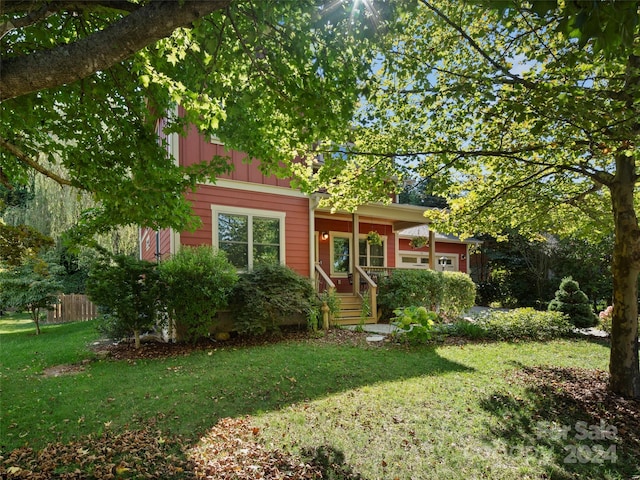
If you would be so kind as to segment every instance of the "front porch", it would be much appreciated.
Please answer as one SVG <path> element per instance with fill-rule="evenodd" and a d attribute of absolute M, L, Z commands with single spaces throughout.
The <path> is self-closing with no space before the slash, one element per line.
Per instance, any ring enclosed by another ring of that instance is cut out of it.
<path fill-rule="evenodd" d="M 359 324 L 376 324 L 382 315 L 377 306 L 378 281 L 383 276 L 388 275 L 399 266 L 400 239 L 398 232 L 403 229 L 428 223 L 424 216 L 425 208 L 409 205 L 390 204 L 392 205 L 369 205 L 360 207 L 355 213 L 340 212 L 336 213 L 319 208 L 313 210 L 314 248 L 312 254 L 312 269 L 318 294 L 325 292 L 337 295 L 341 301 L 340 314 L 332 323 L 340 325 Z M 435 244 L 435 231 L 428 234 L 428 268 L 436 269 Z"/>

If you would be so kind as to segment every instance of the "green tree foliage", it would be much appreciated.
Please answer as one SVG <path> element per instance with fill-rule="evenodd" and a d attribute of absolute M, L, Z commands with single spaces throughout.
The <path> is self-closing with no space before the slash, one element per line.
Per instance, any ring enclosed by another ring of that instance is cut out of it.
<path fill-rule="evenodd" d="M 435 216 L 439 229 L 463 235 L 478 233 L 498 234 L 507 227 L 528 235 L 551 233 L 594 239 L 615 233 L 612 260 L 614 303 L 610 370 L 612 391 L 631 397 L 640 397 L 640 369 L 638 359 L 637 277 L 640 270 L 640 230 L 636 216 L 640 123 L 640 28 L 636 21 L 626 36 L 633 47 L 601 50 L 590 35 L 587 42 L 565 37 L 566 15 L 561 6 L 535 10 L 532 2 L 516 2 L 506 9 L 489 9 L 486 2 L 458 2 L 419 0 L 417 9 L 397 16 L 369 82 L 369 95 L 358 112 L 350 143 L 337 155 L 325 154 L 329 170 L 343 172 L 328 186 L 338 207 L 341 198 L 353 199 L 358 191 L 376 192 L 368 183 L 381 185 L 401 179 L 408 170 L 430 180 L 435 193 L 442 192 L 451 208 Z M 324 179 L 320 171 L 310 182 L 319 186 Z"/>
<path fill-rule="evenodd" d="M 19 264 L 10 266 L 5 269 L 0 269 L 0 304 L 4 307 L 14 307 L 20 310 L 27 310 L 31 315 L 36 327 L 36 334 L 40 335 L 40 315 L 42 310 L 50 309 L 57 301 L 57 296 L 62 289 L 62 284 L 56 279 L 61 269 L 59 265 L 49 262 L 42 257 L 32 256 L 25 259 Z"/>
<path fill-rule="evenodd" d="M 239 333 L 253 335 L 261 334 L 271 330 L 277 330 L 281 321 L 297 315 L 307 318 L 318 310 L 318 300 L 309 279 L 301 276 L 286 266 L 265 264 L 251 272 L 241 276 L 232 294 L 231 303 L 235 327 Z"/>
<path fill-rule="evenodd" d="M 549 304 L 548 311 L 558 311 L 564 313 L 575 326 L 579 328 L 585 328 L 595 326 L 597 322 L 597 318 L 593 311 L 592 307 L 587 296 L 580 288 L 578 283 L 570 277 L 567 277 L 562 280 L 553 300 Z"/>
<path fill-rule="evenodd" d="M 63 185 L 70 185 L 91 193 L 98 205 L 84 212 L 79 232 L 87 234 L 129 224 L 184 230 L 198 225 L 182 193 L 228 169 L 227 160 L 204 158 L 201 163 L 184 168 L 176 166 L 167 142 L 158 141 L 157 131 L 186 133 L 187 124 L 195 124 L 203 135 L 216 135 L 229 147 L 261 159 L 263 170 L 284 174 L 294 157 L 305 159 L 311 145 L 326 138 L 344 142 L 372 52 L 371 39 L 385 24 L 389 9 L 383 4 L 373 12 L 362 2 L 225 0 L 176 2 L 136 1 L 4 2 L 0 22 L 1 39 L 0 98 L 0 163 L 3 185 L 27 184 L 30 174 L 37 171 Z M 312 156 L 298 168 L 311 168 Z M 180 104 L 180 115 L 168 114 L 173 111 Z"/>
<path fill-rule="evenodd" d="M 116 331 L 135 336 L 135 349 L 140 349 L 140 334 L 147 329 L 151 329 L 155 326 L 159 309 L 159 299 L 161 295 L 159 277 L 155 264 L 123 255 L 105 255 L 92 266 L 87 283 L 87 293 L 91 300 L 98 305 L 107 316 L 106 321 L 111 322 Z"/>
<path fill-rule="evenodd" d="M 49 237 L 44 235 L 34 228 L 24 225 L 13 227 L 0 222 L 0 261 L 10 266 L 18 266 L 24 262 L 28 257 L 33 257 L 43 248 L 53 245 L 53 240 Z"/>
<path fill-rule="evenodd" d="M 229 296 L 238 278 L 235 268 L 227 259 L 223 251 L 214 252 L 210 246 L 202 246 L 193 248 L 185 247 L 169 259 L 159 265 L 160 278 L 166 289 L 163 299 L 163 303 L 166 307 L 180 339 L 194 342 L 199 339 L 208 335 L 215 323 L 215 316 L 217 312 L 227 306 Z"/>

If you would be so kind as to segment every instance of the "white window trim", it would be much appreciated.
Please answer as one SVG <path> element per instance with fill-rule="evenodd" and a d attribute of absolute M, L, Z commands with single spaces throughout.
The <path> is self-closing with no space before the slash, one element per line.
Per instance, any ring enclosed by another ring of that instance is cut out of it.
<path fill-rule="evenodd" d="M 388 239 L 386 235 L 380 236 L 383 244 L 383 267 L 387 267 L 388 263 L 387 262 L 387 247 L 388 247 L 387 243 Z M 366 254 L 367 262 L 370 263 L 370 244 L 366 241 Z M 359 240 L 366 240 L 367 236 L 366 234 L 359 234 Z M 363 252 L 358 252 L 361 254 Z M 358 263 L 359 265 L 359 258 Z"/>
<path fill-rule="evenodd" d="M 253 209 L 238 207 L 211 205 L 212 213 L 212 245 L 217 250 L 219 249 L 218 230 L 218 214 L 241 215 L 245 215 L 250 218 L 250 224 L 253 225 L 253 217 L 259 217 L 279 219 L 279 253 L 281 265 L 286 265 L 285 231 L 286 219 L 286 212 L 265 210 Z M 253 260 L 252 249 L 248 253 L 248 270 L 253 271 Z M 252 248 L 253 244 L 253 229 L 249 227 L 248 234 L 248 243 Z"/>
<path fill-rule="evenodd" d="M 397 255 L 398 259 L 397 264 L 400 268 L 425 269 L 429 269 L 429 264 L 420 263 L 420 259 L 425 258 L 429 258 L 429 252 L 402 250 Z M 435 252 L 435 258 L 436 263 L 435 267 L 436 271 L 442 271 L 442 266 L 437 262 L 442 256 L 451 260 L 452 264 L 446 268 L 446 271 L 460 271 L 460 263 L 459 254 L 453 253 L 447 253 Z M 418 259 L 418 262 L 414 264 L 410 263 L 406 263 L 402 261 L 402 257 L 413 257 Z"/>
<path fill-rule="evenodd" d="M 329 234 L 330 256 L 330 276 L 337 278 L 348 278 L 348 272 L 336 272 L 334 269 L 334 238 L 347 238 L 349 241 L 349 257 L 350 261 L 349 270 L 350 272 L 353 260 L 352 256 L 353 254 L 353 247 L 352 234 L 348 232 L 336 232 L 330 231 Z"/>

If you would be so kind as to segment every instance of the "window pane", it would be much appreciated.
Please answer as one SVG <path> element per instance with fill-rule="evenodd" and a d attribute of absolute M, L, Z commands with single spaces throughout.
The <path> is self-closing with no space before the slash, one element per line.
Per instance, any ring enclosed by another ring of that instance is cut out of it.
<path fill-rule="evenodd" d="M 279 256 L 280 250 L 279 246 L 265 245 L 254 245 L 253 252 L 253 258 L 254 268 L 260 265 L 275 264 L 279 264 L 280 260 Z"/>
<path fill-rule="evenodd" d="M 239 270 L 248 270 L 248 244 L 236 243 L 232 243 L 226 242 L 219 244 L 219 249 L 226 252 L 228 260 Z"/>
<path fill-rule="evenodd" d="M 234 242 L 248 242 L 248 217 L 245 215 L 238 215 L 218 214 L 218 238 L 219 242 L 225 242 L 229 241 Z"/>
<path fill-rule="evenodd" d="M 370 256 L 373 257 L 384 257 L 384 246 L 382 245 L 370 245 Z"/>
<path fill-rule="evenodd" d="M 367 266 L 367 241 L 364 239 L 360 239 L 359 242 L 359 266 Z"/>
<path fill-rule="evenodd" d="M 417 263 L 417 258 L 415 257 L 401 257 L 402 264 L 403 263 Z"/>
<path fill-rule="evenodd" d="M 248 217 L 244 215 L 238 215 L 218 214 L 218 239 L 219 249 L 225 251 L 230 262 L 237 268 L 243 270 L 248 270 Z"/>
<path fill-rule="evenodd" d="M 377 267 L 384 267 L 384 258 L 382 257 L 371 257 L 370 260 L 370 266 Z"/>
<path fill-rule="evenodd" d="M 334 272 L 344 273 L 348 273 L 349 269 L 349 238 L 334 237 L 333 240 L 334 255 L 333 262 Z"/>
<path fill-rule="evenodd" d="M 253 217 L 253 236 L 254 244 L 258 244 L 279 245 L 280 237 L 280 223 L 278 219 L 258 217 Z"/>

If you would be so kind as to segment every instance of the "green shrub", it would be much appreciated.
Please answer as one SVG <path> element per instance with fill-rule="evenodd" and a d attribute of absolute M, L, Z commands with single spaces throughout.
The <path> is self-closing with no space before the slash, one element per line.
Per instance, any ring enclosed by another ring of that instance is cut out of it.
<path fill-rule="evenodd" d="M 398 328 L 394 334 L 395 337 L 414 343 L 421 343 L 429 341 L 432 337 L 435 323 L 440 321 L 438 314 L 432 311 L 428 311 L 425 307 L 419 307 L 412 306 L 401 308 L 394 310 L 395 317 L 392 320 L 392 324 Z"/>
<path fill-rule="evenodd" d="M 158 310 L 158 300 L 161 293 L 157 270 L 155 264 L 123 255 L 107 256 L 101 258 L 91 267 L 87 282 L 87 293 L 90 299 L 99 306 L 104 313 L 102 331 L 120 336 L 123 334 L 135 336 L 135 347 L 140 349 L 140 332 L 155 327 Z"/>
<path fill-rule="evenodd" d="M 233 291 L 231 303 L 234 311 L 234 322 L 236 330 L 242 334 L 256 335 L 277 329 L 281 320 L 299 314 L 309 318 L 319 307 L 318 300 L 309 279 L 299 275 L 289 268 L 281 265 L 264 265 L 251 272 L 241 276 Z"/>
<path fill-rule="evenodd" d="M 235 267 L 228 261 L 224 252 L 220 251 L 215 251 L 208 245 L 198 247 L 184 247 L 172 257 L 160 264 L 159 269 L 161 278 L 167 289 L 164 300 L 168 312 L 175 325 L 180 337 L 187 341 L 194 341 L 209 334 L 214 326 L 216 313 L 228 305 L 228 299 L 233 288 L 238 279 Z"/>
<path fill-rule="evenodd" d="M 461 319 L 451 324 L 449 329 L 447 333 L 453 336 L 462 337 L 471 339 L 475 339 L 488 338 L 486 330 L 482 326 L 475 322 L 465 319 Z"/>
<path fill-rule="evenodd" d="M 440 304 L 440 313 L 446 317 L 452 318 L 457 316 L 473 307 L 475 303 L 476 293 L 476 286 L 468 274 L 460 272 L 443 272 L 444 285 L 443 290 L 442 300 Z"/>
<path fill-rule="evenodd" d="M 478 318 L 475 323 L 484 330 L 486 338 L 497 340 L 513 340 L 518 339 L 547 340 L 569 335 L 574 329 L 564 314 L 560 312 L 546 311 L 537 311 L 532 308 L 520 308 L 509 311 L 493 311 Z"/>
<path fill-rule="evenodd" d="M 444 284 L 442 272 L 438 272 L 431 270 L 422 270 L 401 269 L 395 270 L 392 275 L 382 278 L 379 283 L 378 300 L 378 307 L 382 309 L 384 318 L 390 318 L 392 312 L 399 307 L 422 306 L 431 309 L 441 303 L 444 291 Z"/>
<path fill-rule="evenodd" d="M 548 310 L 561 312 L 567 315 L 570 321 L 578 328 L 586 328 L 596 326 L 598 319 L 594 313 L 589 300 L 585 293 L 580 290 L 578 282 L 569 277 L 567 277 L 562 280 L 553 300 L 549 303 Z"/>

